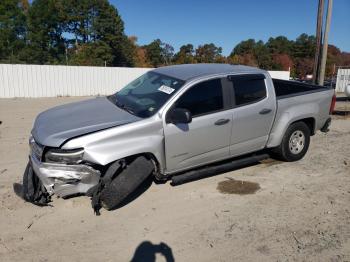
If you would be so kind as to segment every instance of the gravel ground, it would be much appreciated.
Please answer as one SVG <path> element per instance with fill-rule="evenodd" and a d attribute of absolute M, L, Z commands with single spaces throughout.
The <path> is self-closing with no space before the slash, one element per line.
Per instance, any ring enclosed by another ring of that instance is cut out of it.
<path fill-rule="evenodd" d="M 293 163 L 287 163 L 268 160 L 260 164 L 237 170 L 214 177 L 176 187 L 166 184 L 151 184 L 138 198 L 121 208 L 111 212 L 103 210 L 100 217 L 94 216 L 88 197 L 78 197 L 65 200 L 53 197 L 52 207 L 38 207 L 23 201 L 15 192 L 20 190 L 22 175 L 28 159 L 28 147 L 27 142 L 34 118 L 40 111 L 56 105 L 76 101 L 83 98 L 47 98 L 43 99 L 0 99 L 0 194 L 0 261 L 129 261 L 133 258 L 137 261 L 183 261 L 350 261 L 350 119 L 344 111 L 350 111 L 350 102 L 343 100 L 336 105 L 341 112 L 334 119 L 329 134 L 318 133 L 312 138 L 309 152 L 303 160 Z M 233 194 L 238 190 L 240 194 Z"/>

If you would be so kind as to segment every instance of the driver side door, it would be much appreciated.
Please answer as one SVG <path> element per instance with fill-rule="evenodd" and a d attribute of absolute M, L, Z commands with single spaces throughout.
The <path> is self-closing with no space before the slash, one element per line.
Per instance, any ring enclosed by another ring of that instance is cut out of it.
<path fill-rule="evenodd" d="M 229 157 L 229 148 L 232 124 L 232 113 L 229 109 L 230 95 L 227 90 L 228 82 L 227 78 L 216 78 L 198 83 L 191 87 L 177 99 L 171 108 L 181 108 L 189 110 L 192 116 L 192 122 L 185 124 L 175 124 L 165 122 L 164 130 L 165 140 L 166 168 L 168 173 L 172 173 Z"/>

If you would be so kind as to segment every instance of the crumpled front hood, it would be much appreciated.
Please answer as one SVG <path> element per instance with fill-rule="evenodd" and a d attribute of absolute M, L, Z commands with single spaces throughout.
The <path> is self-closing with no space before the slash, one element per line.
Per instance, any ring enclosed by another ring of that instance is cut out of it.
<path fill-rule="evenodd" d="M 89 133 L 137 121 L 141 119 L 121 109 L 112 103 L 105 97 L 96 98 L 87 100 L 58 106 L 43 112 L 37 116 L 33 127 L 32 134 L 36 142 L 46 146 L 57 147 L 61 146 L 68 139 Z"/>

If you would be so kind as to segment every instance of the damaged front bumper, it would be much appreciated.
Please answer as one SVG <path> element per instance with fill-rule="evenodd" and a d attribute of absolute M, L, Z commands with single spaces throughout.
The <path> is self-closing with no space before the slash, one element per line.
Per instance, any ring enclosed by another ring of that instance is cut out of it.
<path fill-rule="evenodd" d="M 87 192 L 90 188 L 98 184 L 101 175 L 99 171 L 89 166 L 83 164 L 71 165 L 51 163 L 47 163 L 39 161 L 35 156 L 31 155 L 30 160 L 33 170 L 40 180 L 50 195 L 55 194 L 61 197 L 65 197 L 78 194 L 83 194 Z"/>

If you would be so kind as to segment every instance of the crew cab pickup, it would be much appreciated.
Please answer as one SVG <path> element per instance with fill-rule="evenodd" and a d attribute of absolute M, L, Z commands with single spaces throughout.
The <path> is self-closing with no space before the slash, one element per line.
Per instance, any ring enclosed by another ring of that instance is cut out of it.
<path fill-rule="evenodd" d="M 158 68 L 148 72 L 135 80 L 113 95 L 59 106 L 39 114 L 35 121 L 29 141 L 31 150 L 29 163 L 24 176 L 24 192 L 27 200 L 35 202 L 44 194 L 48 196 L 54 194 L 65 197 L 77 194 L 85 194 L 94 197 L 108 209 L 114 208 L 119 204 L 148 177 L 152 175 L 160 181 L 188 172 L 195 173 L 198 168 L 267 149 L 275 156 L 286 161 L 295 161 L 301 159 L 307 152 L 311 136 L 319 130 L 327 133 L 331 120 L 330 115 L 334 107 L 335 99 L 334 90 L 330 88 L 283 80 L 272 79 L 267 71 L 247 66 L 220 64 L 186 64 Z M 39 184 L 42 191 L 38 191 Z"/>

